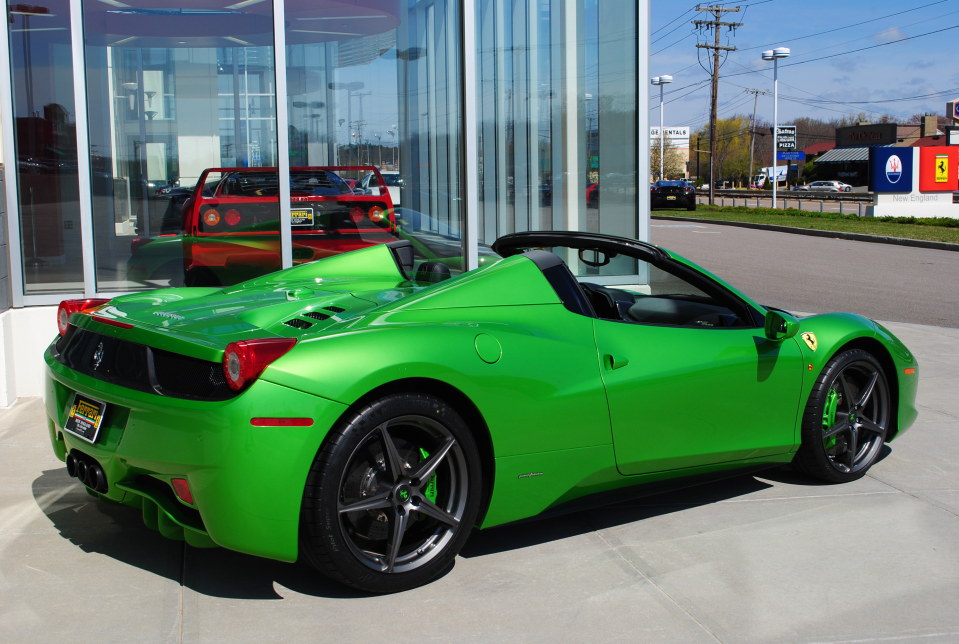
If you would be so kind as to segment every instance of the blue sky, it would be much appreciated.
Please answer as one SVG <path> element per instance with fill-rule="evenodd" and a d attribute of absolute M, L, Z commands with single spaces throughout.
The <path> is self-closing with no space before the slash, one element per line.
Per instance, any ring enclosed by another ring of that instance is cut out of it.
<path fill-rule="evenodd" d="M 769 95 L 759 95 L 757 117 L 771 122 L 773 117 L 773 63 L 761 60 L 762 50 L 783 46 L 791 48 L 791 56 L 779 62 L 779 119 L 782 124 L 800 116 L 828 120 L 865 112 L 874 122 L 886 113 L 902 123 L 917 112 L 945 113 L 945 103 L 959 97 L 959 0 L 744 0 L 720 4 L 742 10 L 723 14 L 723 21 L 744 23 L 732 33 L 722 30 L 722 44 L 738 48 L 726 56 L 720 71 L 719 118 L 753 114 L 754 96 L 748 89 L 766 90 Z M 699 127 L 709 120 L 711 51 L 697 48 L 696 43 L 713 42 L 712 32 L 698 33 L 691 20 L 712 20 L 714 15 L 695 11 L 696 2 L 668 0 L 650 0 L 650 76 L 672 74 L 675 81 L 665 89 L 665 120 L 667 125 Z M 650 122 L 659 121 L 659 88 L 650 87 Z"/>

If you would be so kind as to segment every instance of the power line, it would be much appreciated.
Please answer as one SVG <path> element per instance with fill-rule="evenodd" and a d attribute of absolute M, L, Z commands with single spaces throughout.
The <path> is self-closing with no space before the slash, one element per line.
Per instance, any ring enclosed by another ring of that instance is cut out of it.
<path fill-rule="evenodd" d="M 916 7 L 874 18 L 823 31 L 796 37 L 795 38 L 748 47 L 743 49 L 762 49 L 770 46 L 793 42 L 823 35 L 863 25 L 901 15 L 946 2 L 949 0 L 936 0 L 938 1 Z"/>

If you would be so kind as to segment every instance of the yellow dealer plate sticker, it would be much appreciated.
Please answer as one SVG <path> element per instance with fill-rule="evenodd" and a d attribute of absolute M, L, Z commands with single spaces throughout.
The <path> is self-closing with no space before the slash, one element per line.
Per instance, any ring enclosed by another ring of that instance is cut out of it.
<path fill-rule="evenodd" d="M 97 441 L 107 405 L 106 403 L 76 393 L 67 420 L 64 426 L 64 430 L 88 442 L 93 443 Z"/>
<path fill-rule="evenodd" d="M 307 226 L 312 227 L 314 223 L 314 212 L 313 208 L 293 208 L 291 211 L 291 225 L 296 226 Z"/>

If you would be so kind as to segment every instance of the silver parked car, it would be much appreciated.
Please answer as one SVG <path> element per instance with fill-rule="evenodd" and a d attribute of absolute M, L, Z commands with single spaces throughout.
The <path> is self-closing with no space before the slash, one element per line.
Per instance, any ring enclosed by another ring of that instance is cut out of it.
<path fill-rule="evenodd" d="M 822 181 L 814 181 L 808 184 L 799 186 L 796 190 L 803 191 L 841 192 L 848 192 L 852 190 L 852 186 L 836 180 L 824 180 Z"/>

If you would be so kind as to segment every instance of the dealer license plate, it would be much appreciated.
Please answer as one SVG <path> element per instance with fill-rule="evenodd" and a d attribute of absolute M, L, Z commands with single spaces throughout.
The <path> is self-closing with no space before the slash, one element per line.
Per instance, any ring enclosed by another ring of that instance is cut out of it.
<path fill-rule="evenodd" d="M 314 222 L 314 212 L 313 208 L 295 208 L 291 210 L 291 225 L 296 226 L 313 226 Z"/>
<path fill-rule="evenodd" d="M 676 200 L 676 196 L 672 195 L 670 195 L 665 198 L 668 200 Z"/>
<path fill-rule="evenodd" d="M 64 430 L 79 437 L 84 440 L 93 443 L 97 442 L 107 404 L 77 393 L 74 398 L 67 420 L 64 426 Z"/>

